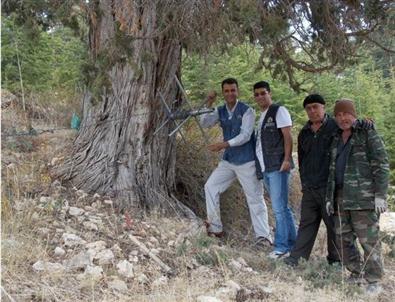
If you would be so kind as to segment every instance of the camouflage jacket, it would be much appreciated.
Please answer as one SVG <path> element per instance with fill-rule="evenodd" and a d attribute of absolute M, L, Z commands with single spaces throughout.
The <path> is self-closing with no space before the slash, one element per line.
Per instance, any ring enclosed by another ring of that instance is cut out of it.
<path fill-rule="evenodd" d="M 346 165 L 344 177 L 343 192 L 343 202 L 345 211 L 346 210 L 374 209 L 374 201 L 375 197 L 380 197 L 386 200 L 389 180 L 389 162 L 387 153 L 382 140 L 375 129 L 368 130 L 355 126 L 349 142 L 351 146 Z M 331 146 L 331 157 L 327 191 L 326 202 L 334 203 L 335 179 L 335 166 L 338 142 L 341 137 L 341 129 L 333 139 Z"/>

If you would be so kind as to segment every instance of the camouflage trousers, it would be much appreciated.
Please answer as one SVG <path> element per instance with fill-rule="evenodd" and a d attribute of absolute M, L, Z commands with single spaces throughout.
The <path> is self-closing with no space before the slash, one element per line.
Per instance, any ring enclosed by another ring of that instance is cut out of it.
<path fill-rule="evenodd" d="M 344 210 L 342 200 L 342 189 L 336 192 L 336 198 L 335 225 L 337 245 L 340 249 L 340 257 L 343 263 L 350 272 L 362 276 L 369 282 L 377 282 L 383 277 L 383 265 L 381 257 L 381 244 L 379 238 L 379 215 L 373 210 Z M 356 243 L 357 238 L 363 249 L 364 255 L 363 261 L 361 261 L 361 256 Z"/>

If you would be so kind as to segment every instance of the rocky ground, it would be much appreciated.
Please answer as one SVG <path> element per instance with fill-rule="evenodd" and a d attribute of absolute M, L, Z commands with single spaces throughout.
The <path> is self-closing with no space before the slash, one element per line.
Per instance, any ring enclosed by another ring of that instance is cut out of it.
<path fill-rule="evenodd" d="M 97 195 L 90 195 L 51 179 L 50 170 L 61 162 L 68 153 L 68 149 L 75 135 L 70 129 L 29 137 L 4 137 L 2 155 L 2 209 L 1 256 L 2 264 L 1 301 L 228 301 L 392 301 L 395 293 L 395 266 L 394 213 L 383 215 L 383 250 L 386 274 L 383 282 L 384 292 L 375 297 L 367 296 L 363 288 L 344 282 L 348 275 L 341 267 L 329 266 L 325 260 L 325 230 L 321 228 L 311 260 L 294 268 L 289 268 L 281 262 L 267 258 L 268 250 L 255 247 L 251 236 L 228 236 L 221 240 L 207 237 L 201 219 L 191 220 L 174 215 L 164 216 L 158 213 L 148 213 L 139 208 L 119 209 L 116 200 Z"/>

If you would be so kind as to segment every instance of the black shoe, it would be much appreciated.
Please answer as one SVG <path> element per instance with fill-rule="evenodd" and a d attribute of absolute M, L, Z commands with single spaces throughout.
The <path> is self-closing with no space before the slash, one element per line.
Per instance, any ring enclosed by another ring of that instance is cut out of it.
<path fill-rule="evenodd" d="M 335 265 L 340 264 L 340 260 L 339 259 L 335 259 L 327 257 L 327 261 L 329 265 Z"/>
<path fill-rule="evenodd" d="M 284 263 L 288 265 L 288 266 L 295 267 L 298 265 L 298 259 L 295 258 L 291 256 L 288 256 L 290 257 L 286 257 L 284 260 Z"/>

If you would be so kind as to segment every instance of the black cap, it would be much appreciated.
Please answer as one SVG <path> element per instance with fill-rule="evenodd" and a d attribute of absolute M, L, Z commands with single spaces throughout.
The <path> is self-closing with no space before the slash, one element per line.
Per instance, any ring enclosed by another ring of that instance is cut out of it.
<path fill-rule="evenodd" d="M 321 95 L 317 94 L 311 94 L 306 97 L 303 102 L 303 106 L 305 109 L 306 105 L 314 103 L 319 103 L 325 105 L 325 101 L 323 97 Z"/>

